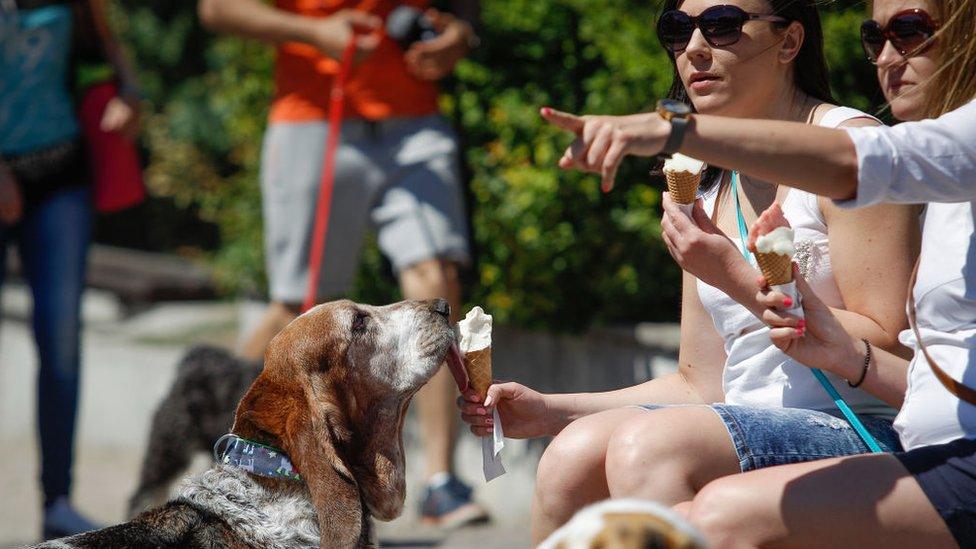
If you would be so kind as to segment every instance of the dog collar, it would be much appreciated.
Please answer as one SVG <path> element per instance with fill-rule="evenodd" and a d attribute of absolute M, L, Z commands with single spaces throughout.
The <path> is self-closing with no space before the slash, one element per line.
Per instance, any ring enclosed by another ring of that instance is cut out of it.
<path fill-rule="evenodd" d="M 218 463 L 239 468 L 250 473 L 265 477 L 299 481 L 301 477 L 289 458 L 283 451 L 277 448 L 239 437 L 233 434 L 226 434 L 217 441 L 214 447 L 214 458 Z"/>

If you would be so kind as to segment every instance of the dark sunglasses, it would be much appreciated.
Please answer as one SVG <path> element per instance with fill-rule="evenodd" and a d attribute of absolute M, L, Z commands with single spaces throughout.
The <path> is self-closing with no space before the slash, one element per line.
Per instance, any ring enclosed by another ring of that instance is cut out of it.
<path fill-rule="evenodd" d="M 864 21 L 861 26 L 861 41 L 865 54 L 871 63 L 876 63 L 884 48 L 886 42 L 890 41 L 896 50 L 903 56 L 908 57 L 919 54 L 926 50 L 931 44 L 930 40 L 937 30 L 939 26 L 928 13 L 920 9 L 910 9 L 898 13 L 891 17 L 886 27 L 882 28 L 880 24 L 873 20 Z"/>
<path fill-rule="evenodd" d="M 725 47 L 735 44 L 740 40 L 744 23 L 751 20 L 767 21 L 779 24 L 789 23 L 788 19 L 781 16 L 749 13 L 736 6 L 730 5 L 719 5 L 708 8 L 695 17 L 679 10 L 671 10 L 663 13 L 658 21 L 657 28 L 658 37 L 664 48 L 673 53 L 685 50 L 697 26 L 705 39 L 712 47 Z"/>

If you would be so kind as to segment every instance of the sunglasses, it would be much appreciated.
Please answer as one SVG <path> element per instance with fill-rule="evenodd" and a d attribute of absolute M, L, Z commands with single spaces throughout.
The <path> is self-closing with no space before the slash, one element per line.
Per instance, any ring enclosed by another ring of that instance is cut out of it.
<path fill-rule="evenodd" d="M 867 20 L 861 24 L 861 40 L 863 49 L 869 61 L 876 64 L 878 58 L 881 54 L 887 41 L 891 42 L 893 46 L 902 56 L 907 57 L 920 54 L 931 45 L 931 39 L 939 27 L 928 13 L 920 9 L 910 9 L 898 13 L 891 17 L 886 27 L 882 28 L 880 24 L 873 20 Z"/>
<path fill-rule="evenodd" d="M 779 24 L 789 23 L 788 19 L 779 16 L 749 13 L 736 6 L 730 5 L 719 5 L 708 8 L 695 17 L 679 10 L 671 10 L 663 13 L 658 21 L 657 28 L 658 37 L 664 48 L 673 54 L 685 50 L 696 27 L 700 30 L 707 43 L 713 47 L 725 47 L 735 44 L 740 40 L 744 23 L 752 20 L 767 21 Z"/>

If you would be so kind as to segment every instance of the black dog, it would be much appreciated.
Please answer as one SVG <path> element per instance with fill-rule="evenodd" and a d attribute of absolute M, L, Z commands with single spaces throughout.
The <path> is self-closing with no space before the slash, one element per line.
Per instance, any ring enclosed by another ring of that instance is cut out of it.
<path fill-rule="evenodd" d="M 226 350 L 211 346 L 199 346 L 191 349 L 182 360 L 170 390 L 155 412 L 147 447 L 141 470 L 139 486 L 129 500 L 129 516 L 133 517 L 142 512 L 167 500 L 170 487 L 189 466 L 195 454 L 202 452 L 211 456 L 215 442 L 230 430 L 237 406 L 245 392 L 261 371 L 263 361 L 248 361 L 236 357 Z"/>

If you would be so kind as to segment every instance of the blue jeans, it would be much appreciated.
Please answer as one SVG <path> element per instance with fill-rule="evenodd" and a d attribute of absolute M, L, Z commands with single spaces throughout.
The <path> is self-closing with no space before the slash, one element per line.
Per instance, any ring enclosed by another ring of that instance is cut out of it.
<path fill-rule="evenodd" d="M 69 187 L 56 192 L 26 212 L 16 226 L 0 226 L 0 284 L 6 271 L 6 250 L 8 242 L 16 242 L 26 278 L 31 288 L 33 299 L 33 315 L 32 322 L 39 359 L 37 412 L 41 447 L 41 477 L 46 505 L 69 493 L 79 390 L 80 364 L 80 306 L 91 234 L 92 212 L 90 189 L 86 187 Z"/>
<path fill-rule="evenodd" d="M 795 408 L 763 408 L 722 404 L 713 404 L 708 406 L 718 415 L 725 425 L 737 454 L 742 472 L 773 466 L 817 460 L 826 458 L 869 453 L 869 449 L 846 420 L 821 411 Z M 886 453 L 902 450 L 898 436 L 892 427 L 892 421 L 883 417 L 860 415 L 861 421 Z M 644 409 L 653 410 L 665 406 L 641 405 Z"/>

